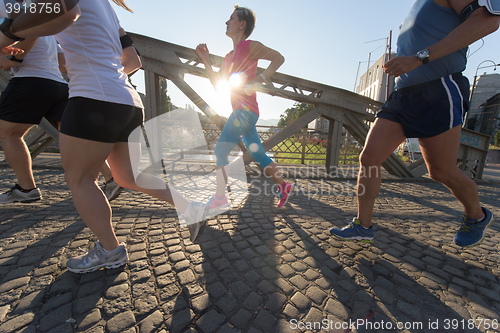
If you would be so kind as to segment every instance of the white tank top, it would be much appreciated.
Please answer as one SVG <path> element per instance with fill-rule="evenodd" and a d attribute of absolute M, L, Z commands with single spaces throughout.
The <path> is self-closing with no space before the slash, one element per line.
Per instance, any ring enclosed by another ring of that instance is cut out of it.
<path fill-rule="evenodd" d="M 61 74 L 59 69 L 58 56 L 57 57 L 58 52 L 62 52 L 58 46 L 56 40 L 51 36 L 46 37 L 40 37 L 36 43 L 23 59 L 23 62 L 11 69 L 15 77 L 35 77 L 49 79 L 63 83 L 66 83 Z M 21 6 L 21 4 L 13 0 L 0 0 L 0 17 L 10 18 L 10 14 L 15 7 L 12 6 Z"/>
<path fill-rule="evenodd" d="M 58 57 L 58 53 L 62 51 L 53 36 L 46 37 L 40 37 L 32 49 L 25 56 L 22 63 L 11 69 L 15 77 L 35 77 L 53 80 L 62 83 L 66 83 L 59 69 Z"/>
<path fill-rule="evenodd" d="M 70 79 L 69 86 L 69 97 L 83 97 L 108 102 L 133 106 L 143 108 L 142 102 L 139 95 L 130 84 L 121 64 L 122 49 L 119 37 L 120 23 L 108 0 L 85 0 L 78 3 L 81 10 L 81 15 L 78 20 L 56 36 L 65 54 L 67 71 Z"/>

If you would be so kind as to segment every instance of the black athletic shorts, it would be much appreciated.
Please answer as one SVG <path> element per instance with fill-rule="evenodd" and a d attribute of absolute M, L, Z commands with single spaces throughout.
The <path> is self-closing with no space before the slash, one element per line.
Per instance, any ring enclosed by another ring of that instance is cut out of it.
<path fill-rule="evenodd" d="M 33 77 L 14 77 L 9 82 L 7 86 L 0 96 L 0 119 L 8 122 L 28 124 L 39 124 L 43 117 L 47 118 L 54 121 L 61 121 L 68 99 L 68 84 L 59 82 L 53 80 Z"/>
<path fill-rule="evenodd" d="M 109 143 L 122 142 L 128 142 L 130 133 L 142 124 L 144 118 L 143 109 L 133 106 L 102 101 L 81 97 L 75 97 L 69 99 L 62 121 L 60 132 L 66 135 L 94 141 Z"/>

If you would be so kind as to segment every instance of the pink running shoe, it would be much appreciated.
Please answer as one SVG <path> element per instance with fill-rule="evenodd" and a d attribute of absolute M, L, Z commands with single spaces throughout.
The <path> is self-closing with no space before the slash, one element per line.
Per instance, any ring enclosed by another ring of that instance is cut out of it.
<path fill-rule="evenodd" d="M 225 196 L 221 199 L 217 199 L 215 193 L 209 200 L 207 203 L 207 204 L 210 208 L 211 209 L 215 209 L 224 208 L 229 206 L 229 204 L 226 196 Z"/>
<path fill-rule="evenodd" d="M 291 193 L 296 185 L 289 183 L 285 182 L 284 191 L 283 189 L 280 193 L 280 199 L 277 206 L 279 208 L 283 207 L 287 202 Z"/>

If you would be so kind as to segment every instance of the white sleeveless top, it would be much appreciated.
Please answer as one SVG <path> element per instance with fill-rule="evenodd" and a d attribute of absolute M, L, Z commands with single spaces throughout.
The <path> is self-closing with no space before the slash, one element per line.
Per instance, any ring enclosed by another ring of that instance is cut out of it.
<path fill-rule="evenodd" d="M 62 52 L 53 36 L 49 36 L 45 37 L 40 37 L 36 43 L 23 59 L 23 62 L 11 69 L 15 77 L 34 77 L 48 79 L 63 83 L 66 83 L 59 69 L 58 56 L 58 52 Z M 7 11 L 11 11 L 14 5 L 20 6 L 21 4 L 13 0 L 2 1 L 0 0 L 0 17 L 10 18 L 10 13 Z M 9 6 L 6 5 L 8 2 Z"/>
<path fill-rule="evenodd" d="M 137 92 L 130 84 L 121 64 L 122 49 L 119 37 L 120 24 L 117 16 L 108 0 L 85 0 L 78 3 L 81 10 L 81 15 L 78 20 L 56 36 L 65 54 L 67 71 L 70 79 L 69 86 L 69 97 L 83 97 L 108 102 L 134 106 L 143 109 L 143 104 Z"/>

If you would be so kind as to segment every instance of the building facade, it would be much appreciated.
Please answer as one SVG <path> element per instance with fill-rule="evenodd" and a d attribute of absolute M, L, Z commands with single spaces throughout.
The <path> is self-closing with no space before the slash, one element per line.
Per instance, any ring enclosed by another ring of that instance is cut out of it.
<path fill-rule="evenodd" d="M 389 76 L 389 88 L 387 85 L 388 75 L 384 73 L 383 64 L 388 61 L 388 54 L 386 53 L 373 63 L 368 69 L 369 70 L 360 76 L 359 83 L 355 88 L 355 92 L 362 95 L 378 101 L 384 103 L 388 95 L 394 91 L 394 85 L 395 81 L 393 76 Z M 328 120 L 322 118 L 318 118 L 309 124 L 309 129 L 328 129 Z M 396 57 L 396 54 L 392 52 L 392 57 Z M 388 88 L 390 92 L 386 92 Z"/>
<path fill-rule="evenodd" d="M 475 86 L 471 87 L 470 108 L 466 117 L 465 126 L 466 128 L 489 135 L 494 136 L 499 127 L 498 111 L 498 107 L 494 108 L 500 99 L 500 74 L 486 74 L 486 73 L 477 78 Z"/>
<path fill-rule="evenodd" d="M 365 96 L 383 103 L 386 101 L 388 95 L 394 91 L 394 77 L 392 76 L 388 77 L 382 66 L 388 61 L 388 54 L 386 53 L 373 63 L 364 74 L 362 74 L 359 80 L 359 83 L 356 87 L 355 92 L 361 95 Z M 396 57 L 396 53 L 392 53 L 392 57 Z M 387 84 L 389 78 L 389 87 Z"/>

